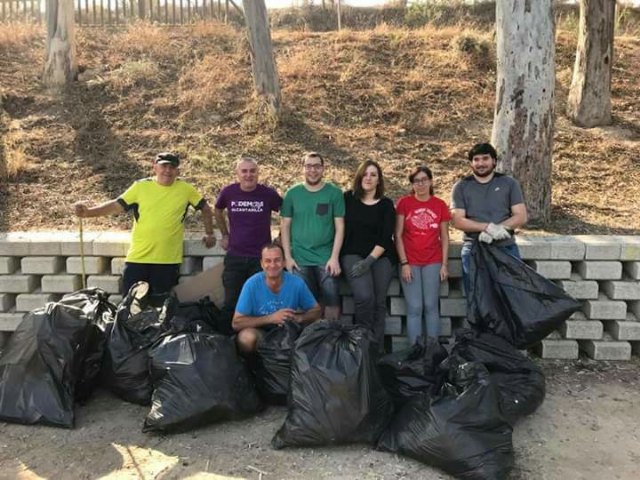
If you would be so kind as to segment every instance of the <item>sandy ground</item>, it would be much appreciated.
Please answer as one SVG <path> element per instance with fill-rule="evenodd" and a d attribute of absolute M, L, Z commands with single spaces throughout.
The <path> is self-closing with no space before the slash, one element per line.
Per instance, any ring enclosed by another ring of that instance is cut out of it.
<path fill-rule="evenodd" d="M 447 475 L 420 463 L 359 445 L 275 451 L 270 446 L 270 440 L 283 421 L 286 412 L 285 408 L 270 408 L 257 417 L 241 421 L 207 426 L 188 433 L 165 436 L 142 434 L 141 427 L 148 408 L 125 403 L 106 392 L 99 392 L 89 404 L 76 409 L 77 426 L 74 430 L 4 424 L 0 422 L 0 479 L 104 479 L 241 479 L 449 479 Z M 517 425 L 514 431 L 516 463 L 511 479 L 571 480 L 576 479 L 639 479 L 640 474 L 640 360 L 636 356 L 632 362 L 614 363 L 583 361 L 570 363 L 544 362 L 547 379 L 547 398 L 537 412 Z"/>

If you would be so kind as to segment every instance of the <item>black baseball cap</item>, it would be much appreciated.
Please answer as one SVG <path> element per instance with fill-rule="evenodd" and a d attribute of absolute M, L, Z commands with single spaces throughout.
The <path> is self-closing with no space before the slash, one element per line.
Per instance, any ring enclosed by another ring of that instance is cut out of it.
<path fill-rule="evenodd" d="M 159 164 L 170 164 L 174 167 L 178 167 L 180 163 L 180 158 L 175 154 L 168 152 L 164 152 L 156 155 L 154 163 Z"/>

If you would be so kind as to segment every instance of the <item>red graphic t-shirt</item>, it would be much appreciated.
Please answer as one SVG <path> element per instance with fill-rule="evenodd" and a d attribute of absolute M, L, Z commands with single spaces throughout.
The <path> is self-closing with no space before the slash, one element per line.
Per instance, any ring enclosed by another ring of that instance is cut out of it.
<path fill-rule="evenodd" d="M 404 225 L 402 238 L 409 265 L 424 265 L 442 262 L 442 251 L 440 231 L 440 223 L 449 221 L 451 217 L 448 207 L 444 201 L 432 195 L 427 201 L 418 201 L 414 195 L 408 195 L 399 199 L 396 209 L 397 215 L 404 215 Z"/>

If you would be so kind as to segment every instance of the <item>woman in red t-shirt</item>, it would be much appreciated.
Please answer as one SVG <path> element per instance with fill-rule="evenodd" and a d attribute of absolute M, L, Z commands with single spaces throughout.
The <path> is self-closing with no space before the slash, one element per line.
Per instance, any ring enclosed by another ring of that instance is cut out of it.
<path fill-rule="evenodd" d="M 413 193 L 399 199 L 396 208 L 395 242 L 400 262 L 400 277 L 407 307 L 407 332 L 410 343 L 413 344 L 418 336 L 423 334 L 423 317 L 426 321 L 426 332 L 428 336 L 438 338 L 440 331 L 439 298 L 440 282 L 448 279 L 448 223 L 451 218 L 446 202 L 433 195 L 433 175 L 429 168 L 423 165 L 416 168 L 409 176 Z"/>

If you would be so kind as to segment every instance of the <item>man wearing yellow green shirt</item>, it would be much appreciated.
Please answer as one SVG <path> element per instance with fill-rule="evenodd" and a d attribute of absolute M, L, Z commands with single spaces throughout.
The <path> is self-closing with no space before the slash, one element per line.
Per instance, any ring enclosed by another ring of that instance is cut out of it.
<path fill-rule="evenodd" d="M 213 247 L 216 241 L 213 232 L 212 210 L 202 195 L 191 185 L 178 178 L 180 160 L 177 155 L 170 153 L 159 153 L 153 161 L 154 176 L 136 181 L 118 198 L 90 208 L 81 202 L 74 204 L 75 214 L 81 218 L 102 216 L 126 212 L 133 212 L 134 220 L 129 251 L 127 255 L 122 277 L 122 293 L 126 294 L 132 285 L 139 281 L 149 282 L 152 293 L 164 293 L 170 291 L 177 283 L 179 267 L 182 262 L 184 231 L 184 220 L 189 206 L 197 210 L 201 210 L 206 233 L 202 242 L 209 248 Z"/>

